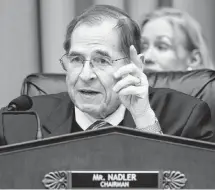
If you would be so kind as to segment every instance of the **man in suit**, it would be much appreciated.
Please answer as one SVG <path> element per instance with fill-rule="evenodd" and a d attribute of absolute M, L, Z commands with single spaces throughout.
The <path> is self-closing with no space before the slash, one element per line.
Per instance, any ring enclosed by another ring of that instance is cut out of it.
<path fill-rule="evenodd" d="M 72 20 L 67 29 L 66 37 L 64 45 L 65 53 L 60 60 L 66 72 L 66 81 L 68 88 L 68 93 L 63 93 L 52 95 L 33 97 L 33 110 L 37 112 L 41 121 L 43 137 L 47 137 L 98 128 L 103 126 L 106 122 L 114 126 L 120 125 L 147 132 L 162 134 L 167 134 L 211 141 L 212 139 L 214 130 L 211 124 L 211 119 L 210 110 L 207 104 L 202 101 L 181 93 L 168 89 L 156 89 L 149 87 L 147 78 L 144 72 L 144 65 L 141 59 L 140 48 L 140 31 L 138 26 L 129 16 L 119 9 L 115 7 L 106 5 L 97 5 L 88 9 L 84 13 Z"/>

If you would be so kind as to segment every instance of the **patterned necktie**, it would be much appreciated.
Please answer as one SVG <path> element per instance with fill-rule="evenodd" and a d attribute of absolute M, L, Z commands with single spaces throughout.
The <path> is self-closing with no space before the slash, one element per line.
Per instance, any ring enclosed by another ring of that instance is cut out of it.
<path fill-rule="evenodd" d="M 111 124 L 105 121 L 101 120 L 97 120 L 97 121 L 93 123 L 93 124 L 89 126 L 87 130 L 94 130 L 105 127 L 112 126 Z"/>

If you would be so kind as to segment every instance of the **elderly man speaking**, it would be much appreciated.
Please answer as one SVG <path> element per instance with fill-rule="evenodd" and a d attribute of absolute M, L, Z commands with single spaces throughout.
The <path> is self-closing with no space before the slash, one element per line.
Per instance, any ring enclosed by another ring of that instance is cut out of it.
<path fill-rule="evenodd" d="M 32 110 L 36 111 L 40 117 L 43 137 L 46 137 L 87 130 L 94 130 L 108 125 L 129 127 L 139 130 L 152 133 L 166 134 L 211 141 L 213 136 L 213 128 L 211 124 L 211 119 L 210 110 L 207 104 L 200 100 L 176 91 L 168 89 L 157 89 L 149 87 L 148 81 L 144 71 L 144 65 L 141 58 L 140 51 L 140 31 L 138 25 L 125 13 L 121 10 L 115 7 L 107 5 L 96 5 L 86 10 L 79 16 L 73 19 L 68 26 L 64 45 L 65 53 L 60 60 L 62 65 L 66 72 L 66 80 L 68 91 L 58 94 L 49 95 L 34 97 Z"/>

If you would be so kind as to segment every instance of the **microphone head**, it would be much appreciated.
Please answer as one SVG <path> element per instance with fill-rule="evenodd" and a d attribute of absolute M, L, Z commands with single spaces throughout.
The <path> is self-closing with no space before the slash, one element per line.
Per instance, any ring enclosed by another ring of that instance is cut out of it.
<path fill-rule="evenodd" d="M 8 110 L 15 111 L 24 111 L 28 110 L 32 107 L 33 103 L 32 99 L 28 96 L 26 95 L 22 95 L 20 96 L 17 98 L 16 98 L 10 102 L 8 106 Z"/>

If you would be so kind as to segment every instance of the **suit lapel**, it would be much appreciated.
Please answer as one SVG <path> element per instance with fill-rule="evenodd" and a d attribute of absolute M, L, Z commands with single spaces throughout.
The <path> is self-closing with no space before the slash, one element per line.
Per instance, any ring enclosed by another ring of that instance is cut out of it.
<path fill-rule="evenodd" d="M 67 134 L 71 132 L 72 123 L 74 115 L 74 106 L 68 94 L 69 93 L 66 93 L 59 105 L 56 109 L 52 111 L 46 120 L 42 125 L 42 129 L 43 137 L 47 137 L 60 135 Z M 136 128 L 136 126 L 132 116 L 130 112 L 126 109 L 126 110 L 123 122 L 123 126 L 129 127 L 132 128 Z M 149 87 L 149 97 L 153 91 L 151 87 Z"/>
<path fill-rule="evenodd" d="M 69 96 L 67 95 L 60 103 L 58 107 L 50 113 L 50 114 L 47 118 L 47 119 L 42 125 L 42 129 L 43 137 L 45 137 L 56 136 L 70 133 L 71 131 L 72 122 L 73 118 L 74 106 Z"/>
<path fill-rule="evenodd" d="M 42 126 L 42 128 L 43 138 L 48 137 L 61 135 L 70 133 L 71 131 L 72 123 L 74 115 L 74 107 L 72 103 L 73 102 L 67 103 L 64 102 L 60 104 L 58 108 L 51 113 L 46 121 Z M 136 128 L 136 126 L 132 116 L 130 112 L 126 109 L 125 115 L 122 125 L 123 123 L 123 126 L 131 128 Z"/>

